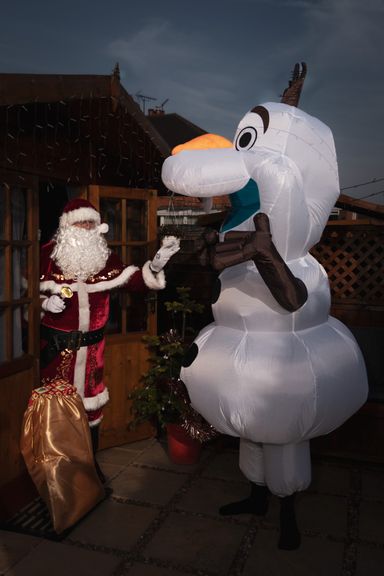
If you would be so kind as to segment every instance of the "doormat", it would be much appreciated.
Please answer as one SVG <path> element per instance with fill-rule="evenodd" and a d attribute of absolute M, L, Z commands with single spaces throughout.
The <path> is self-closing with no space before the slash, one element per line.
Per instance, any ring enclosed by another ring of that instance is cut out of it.
<path fill-rule="evenodd" d="M 13 518 L 4 523 L 0 523 L 0 529 L 14 532 L 21 533 L 56 541 L 60 541 L 68 536 L 78 523 L 68 528 L 59 534 L 55 533 L 47 506 L 41 498 L 38 497 L 18 511 Z M 105 489 L 105 497 L 98 505 L 112 495 L 112 490 L 107 486 Z M 93 511 L 91 510 L 88 514 Z"/>
<path fill-rule="evenodd" d="M 3 530 L 6 530 L 59 541 L 67 536 L 69 532 L 62 533 L 59 535 L 54 531 L 48 510 L 43 500 L 37 498 L 18 511 L 13 518 L 0 525 Z"/>

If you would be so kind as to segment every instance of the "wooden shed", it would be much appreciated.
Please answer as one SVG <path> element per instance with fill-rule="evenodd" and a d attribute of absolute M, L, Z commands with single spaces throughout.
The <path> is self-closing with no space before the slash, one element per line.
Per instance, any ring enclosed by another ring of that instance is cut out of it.
<path fill-rule="evenodd" d="M 0 403 L 0 518 L 6 518 L 29 497 L 30 483 L 20 454 L 19 443 L 22 420 L 32 389 L 39 384 L 39 242 L 48 240 L 56 229 L 63 206 L 70 198 L 87 197 L 101 212 L 102 220 L 109 224 L 108 242 L 126 263 L 141 265 L 153 254 L 157 243 L 156 201 L 158 192 L 162 190 L 160 175 L 162 162 L 169 154 L 169 148 L 121 84 L 117 65 L 112 75 L 98 76 L 0 74 Z M 141 336 L 156 332 L 156 296 L 151 293 L 141 297 L 116 292 L 111 301 L 111 317 L 108 327 L 105 376 L 111 395 L 102 426 L 101 447 L 116 445 L 148 435 L 148 431 L 141 429 L 133 433 L 128 427 L 131 418 L 127 396 L 131 388 L 136 385 L 145 369 L 147 353 Z"/>

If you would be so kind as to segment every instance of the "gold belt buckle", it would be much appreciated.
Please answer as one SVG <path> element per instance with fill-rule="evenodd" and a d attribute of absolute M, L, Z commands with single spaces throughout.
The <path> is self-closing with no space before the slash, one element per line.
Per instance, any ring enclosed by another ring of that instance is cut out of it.
<path fill-rule="evenodd" d="M 67 299 L 72 298 L 73 294 L 73 292 L 69 286 L 63 286 L 60 291 L 61 297 L 65 299 Z"/>

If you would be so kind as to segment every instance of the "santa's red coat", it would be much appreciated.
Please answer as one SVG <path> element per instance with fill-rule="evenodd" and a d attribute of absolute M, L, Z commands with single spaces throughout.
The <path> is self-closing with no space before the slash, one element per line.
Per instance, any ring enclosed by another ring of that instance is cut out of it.
<path fill-rule="evenodd" d="M 60 313 L 45 312 L 40 323 L 48 327 L 67 332 L 77 330 L 84 332 L 98 330 L 107 324 L 109 313 L 109 290 L 125 286 L 128 291 L 141 291 L 165 288 L 164 272 L 154 275 L 149 268 L 149 261 L 140 269 L 135 266 L 125 266 L 115 254 L 111 254 L 104 269 L 84 282 L 65 278 L 61 270 L 50 257 L 55 243 L 50 242 L 42 247 L 41 256 L 40 289 L 41 294 L 47 296 L 54 294 L 60 295 L 62 287 L 67 286 L 72 290 L 73 296 L 65 299 L 66 308 Z M 63 350 L 45 367 L 41 369 L 42 385 L 59 379 L 63 379 L 75 385 L 83 401 L 91 426 L 100 423 L 102 416 L 102 407 L 107 403 L 109 396 L 103 380 L 105 338 L 98 343 L 82 347 L 78 350 Z M 46 341 L 41 339 L 41 348 L 45 347 Z"/>

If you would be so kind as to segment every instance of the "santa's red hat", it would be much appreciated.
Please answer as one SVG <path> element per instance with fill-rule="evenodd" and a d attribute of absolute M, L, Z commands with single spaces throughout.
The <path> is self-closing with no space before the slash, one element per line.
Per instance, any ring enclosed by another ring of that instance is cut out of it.
<path fill-rule="evenodd" d="M 69 201 L 64 208 L 61 216 L 59 222 L 60 227 L 71 225 L 77 222 L 87 221 L 90 220 L 95 221 L 97 225 L 100 225 L 101 219 L 100 214 L 92 204 L 88 200 L 80 198 L 76 198 Z"/>

